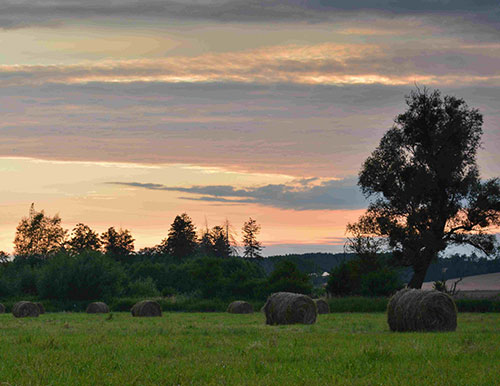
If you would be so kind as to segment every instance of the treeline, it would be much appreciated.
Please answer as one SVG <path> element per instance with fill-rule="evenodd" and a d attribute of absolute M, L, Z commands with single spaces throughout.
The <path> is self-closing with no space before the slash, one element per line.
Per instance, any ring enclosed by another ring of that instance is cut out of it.
<path fill-rule="evenodd" d="M 119 298 L 182 296 L 200 299 L 265 299 L 271 292 L 290 291 L 312 294 L 313 287 L 307 274 L 301 272 L 293 263 L 281 262 L 268 276 L 256 261 L 260 260 L 262 247 L 256 237 L 261 227 L 251 217 L 243 226 L 244 256 L 238 257 L 232 238 L 229 223 L 203 230 L 198 236 L 195 225 L 186 213 L 176 216 L 168 232 L 168 236 L 156 246 L 134 251 L 134 238 L 128 230 L 111 228 L 99 235 L 86 225 L 78 224 L 70 233 L 61 227 L 61 219 L 57 216 L 51 217 L 39 212 L 32 206 L 28 217 L 21 219 L 14 239 L 15 253 L 13 260 L 3 253 L 0 268 L 0 298 L 15 298 L 28 297 L 65 302 L 91 300 L 106 300 L 112 302 Z"/>
<path fill-rule="evenodd" d="M 135 253 L 134 246 L 134 240 L 129 230 L 111 227 L 105 232 L 100 235 L 95 232 L 87 225 L 80 223 L 70 232 L 61 226 L 61 219 L 58 215 L 51 217 L 46 215 L 43 210 L 37 213 L 32 203 L 29 216 L 22 218 L 17 228 L 14 243 L 14 257 L 19 258 L 36 257 L 40 259 L 47 259 L 62 251 L 72 254 L 78 254 L 84 251 L 100 251 L 118 260 L 127 260 L 138 254 L 158 254 L 167 255 L 179 260 L 198 255 L 220 257 L 229 257 L 239 255 L 229 221 L 209 229 L 207 225 L 198 236 L 196 228 L 191 219 L 186 213 L 176 216 L 168 232 L 168 237 L 164 238 L 158 245 L 142 249 Z M 261 227 L 254 219 L 250 218 L 242 227 L 243 257 L 248 258 L 261 258 L 262 244 L 256 239 Z M 8 262 L 9 256 L 5 253 L 0 251 L 0 262 Z"/>

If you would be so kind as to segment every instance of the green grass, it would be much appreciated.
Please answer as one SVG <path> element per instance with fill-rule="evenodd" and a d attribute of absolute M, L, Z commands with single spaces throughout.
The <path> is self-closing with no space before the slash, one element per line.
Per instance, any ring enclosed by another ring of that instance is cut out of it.
<path fill-rule="evenodd" d="M 308 385 L 491 385 L 500 384 L 500 314 L 459 314 L 459 326 L 455 333 L 390 333 L 383 313 L 320 315 L 316 325 L 265 326 L 263 314 L 235 315 L 216 313 L 164 313 L 163 318 L 132 318 L 129 313 L 113 313 L 112 320 L 107 320 L 107 315 L 90 315 L 78 313 L 44 314 L 38 318 L 16 319 L 10 314 L 0 315 L 0 385 L 158 385 L 185 384 Z"/>

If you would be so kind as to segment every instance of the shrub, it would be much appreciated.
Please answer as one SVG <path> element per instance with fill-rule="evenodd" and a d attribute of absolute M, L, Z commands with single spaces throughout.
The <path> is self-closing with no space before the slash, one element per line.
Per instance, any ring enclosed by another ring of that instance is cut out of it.
<path fill-rule="evenodd" d="M 92 251 L 85 251 L 80 254 L 75 256 L 71 256 L 66 253 L 61 253 L 48 261 L 41 271 L 37 286 L 41 297 L 44 298 L 64 300 L 93 300 L 109 298 L 122 294 L 125 277 L 123 269 L 119 264 L 110 258 L 98 252 Z"/>
<path fill-rule="evenodd" d="M 358 264 L 353 260 L 348 262 L 344 262 L 340 264 L 331 271 L 328 281 L 326 289 L 328 293 L 334 296 L 343 296 L 348 295 L 354 293 L 357 286 L 358 278 Z"/>
<path fill-rule="evenodd" d="M 158 290 L 154 281 L 151 277 L 148 277 L 144 279 L 139 279 L 133 282 L 129 283 L 129 287 L 128 292 L 130 296 L 145 297 L 160 297 L 160 291 Z"/>
<path fill-rule="evenodd" d="M 389 296 L 402 288 L 403 284 L 400 280 L 397 273 L 384 267 L 383 269 L 368 273 L 361 277 L 361 294 L 364 296 Z"/>
<path fill-rule="evenodd" d="M 312 290 L 312 285 L 308 275 L 299 271 L 296 264 L 290 261 L 283 260 L 276 264 L 274 271 L 271 274 L 268 279 L 268 292 L 272 293 L 277 292 L 286 292 L 302 294 L 311 294 Z"/>

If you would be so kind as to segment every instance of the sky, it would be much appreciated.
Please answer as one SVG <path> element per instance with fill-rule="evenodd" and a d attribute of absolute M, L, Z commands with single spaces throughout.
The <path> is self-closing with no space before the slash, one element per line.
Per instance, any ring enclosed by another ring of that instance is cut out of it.
<path fill-rule="evenodd" d="M 250 216 L 260 223 L 264 254 L 342 251 L 346 225 L 361 216 L 367 205 L 357 186 L 357 173 L 397 114 L 405 110 L 405 96 L 418 85 L 463 98 L 484 115 L 484 135 L 478 161 L 483 178 L 500 176 L 500 6 L 497 0 L 440 0 L 430 1 L 385 0 L 339 1 L 313 0 L 182 0 L 107 0 L 3 0 L 0 9 L 0 250 L 12 252 L 15 228 L 32 203 L 50 215 L 59 214 L 67 230 L 82 222 L 101 233 L 111 226 L 131 229 L 137 249 L 158 244 L 166 235 L 175 216 L 186 211 L 199 229 L 222 224 L 228 218 L 239 241 L 243 224 Z"/>

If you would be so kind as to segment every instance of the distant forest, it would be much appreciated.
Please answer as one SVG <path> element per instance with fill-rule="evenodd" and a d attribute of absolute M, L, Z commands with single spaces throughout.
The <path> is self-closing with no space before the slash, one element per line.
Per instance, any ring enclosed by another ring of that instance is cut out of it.
<path fill-rule="evenodd" d="M 454 254 L 450 256 L 440 258 L 431 264 L 425 278 L 425 281 L 431 281 L 446 280 L 455 278 L 500 272 L 500 259 L 495 259 L 480 257 L 473 253 L 471 255 L 459 254 Z M 272 272 L 275 266 L 279 261 L 286 260 L 294 262 L 301 271 L 310 274 L 315 274 L 320 275 L 331 270 L 342 262 L 351 260 L 355 258 L 357 254 L 351 253 L 307 253 L 303 254 L 297 254 L 275 255 L 258 261 L 266 273 Z M 400 268 L 401 279 L 406 282 L 410 279 L 412 271 L 411 268 Z"/>

